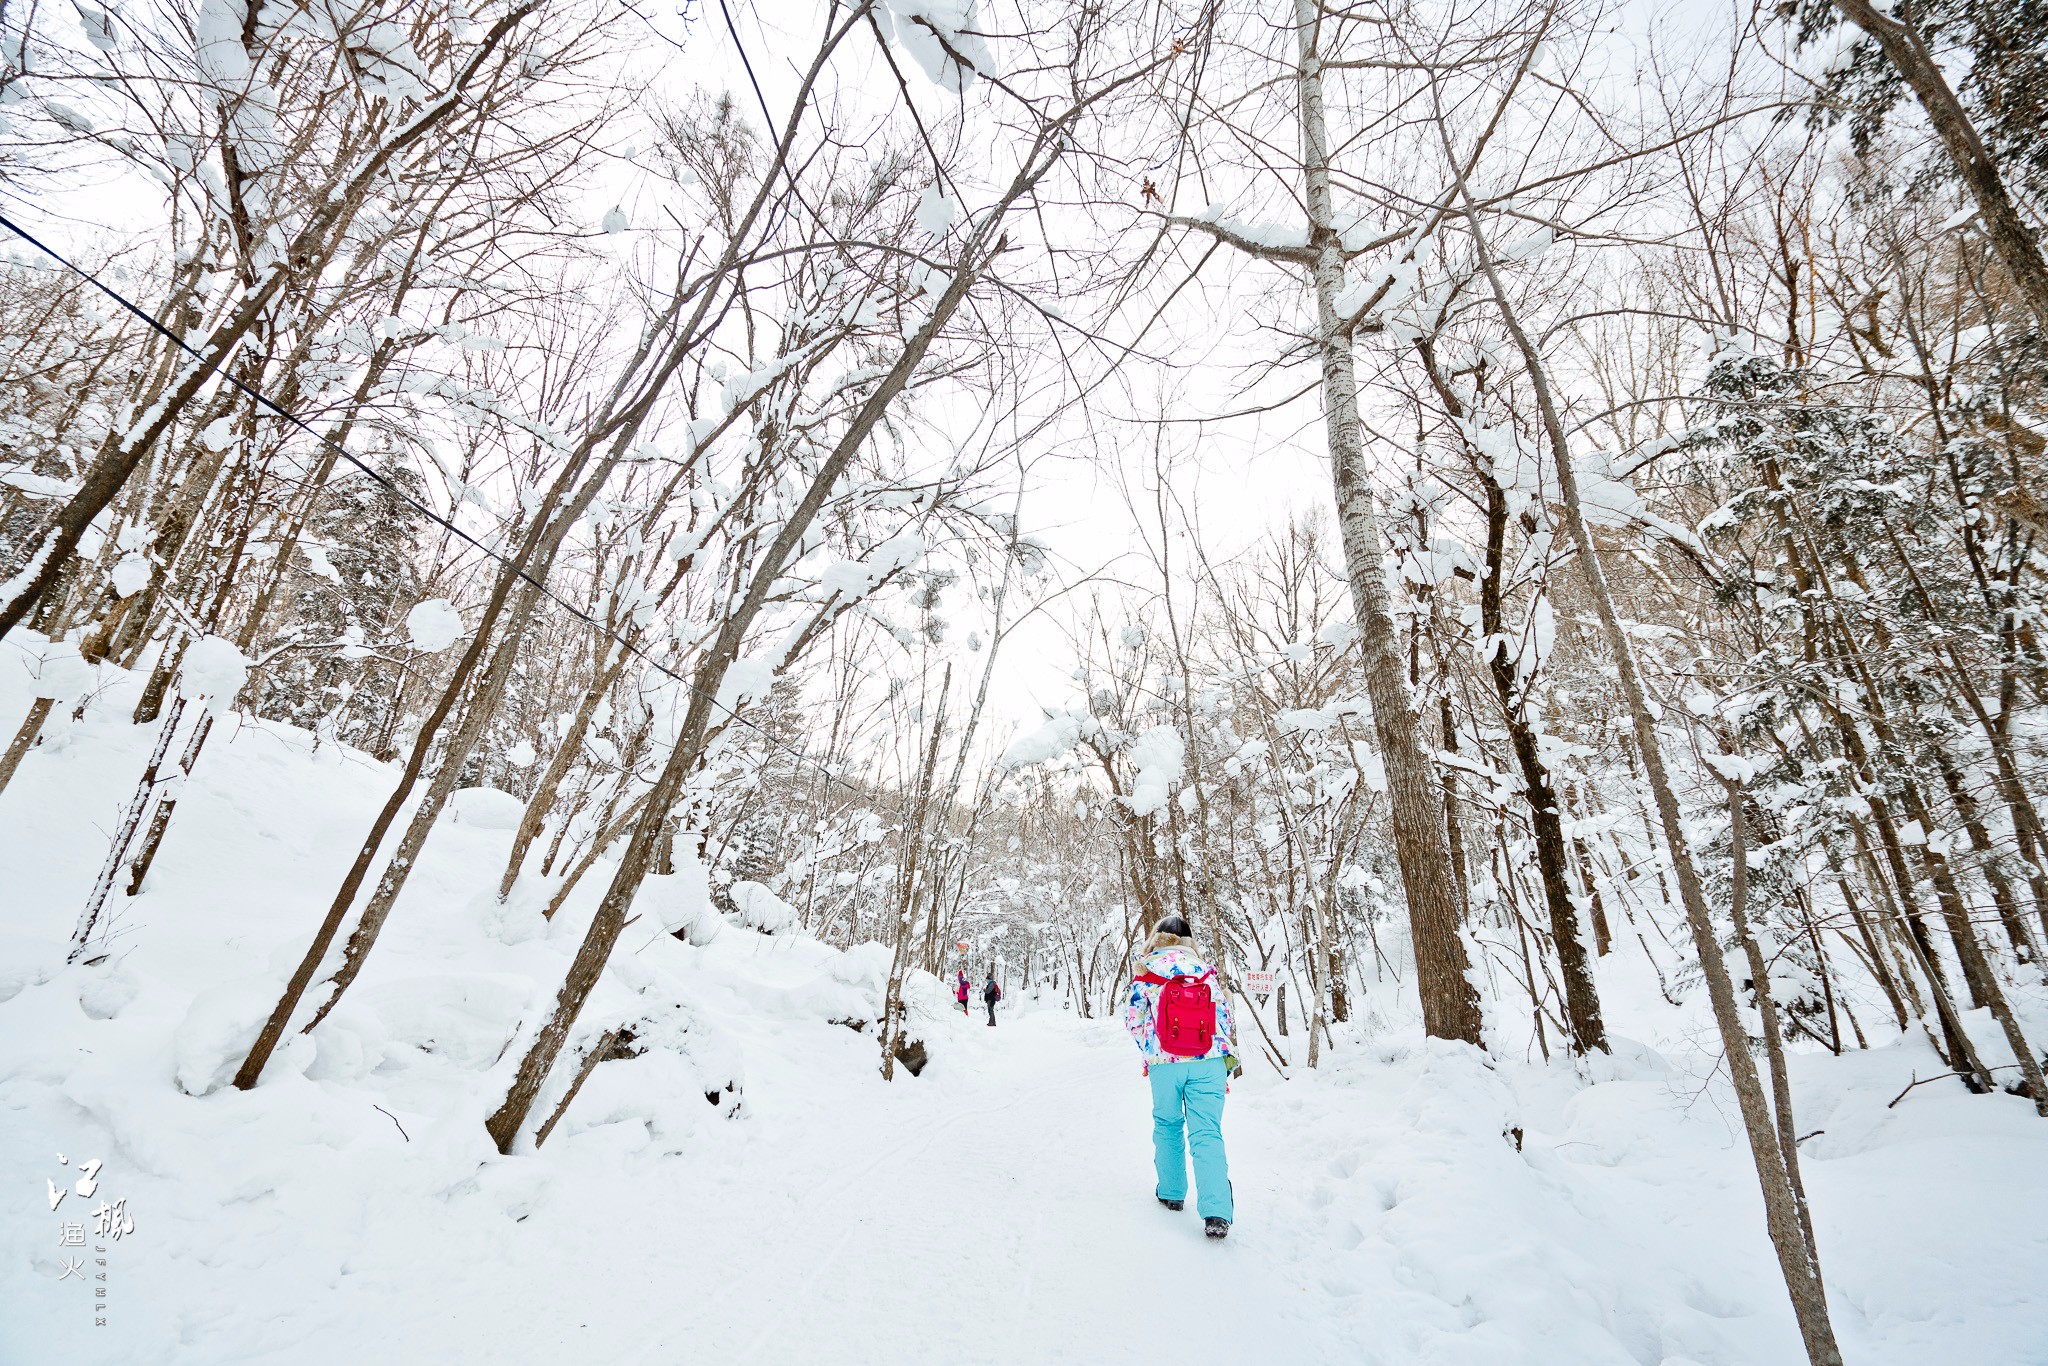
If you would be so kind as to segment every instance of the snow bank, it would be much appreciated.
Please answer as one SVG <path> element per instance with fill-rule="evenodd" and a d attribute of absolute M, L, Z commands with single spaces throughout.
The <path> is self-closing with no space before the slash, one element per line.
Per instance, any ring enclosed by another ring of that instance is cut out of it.
<path fill-rule="evenodd" d="M 381 1032 L 421 1053 L 448 1061 L 464 1071 L 486 1068 L 505 1051 L 508 1035 L 505 1022 L 514 1019 L 533 1000 L 537 983 L 526 975 L 496 972 L 426 972 L 386 978 L 351 991 L 349 999 L 373 1018 Z"/>
<path fill-rule="evenodd" d="M 193 774 L 146 891 L 130 902 L 109 962 L 65 966 L 65 937 L 105 850 L 106 795 L 132 785 L 156 732 L 126 721 L 141 680 L 107 669 L 107 700 L 65 727 L 62 752 L 31 751 L 0 801 L 7 921 L 0 935 L 0 1157 L 17 1200 L 0 1224 L 0 1361 L 135 1362 L 358 1361 L 366 1323 L 390 1360 L 494 1360 L 666 1358 L 887 1363 L 1095 1361 L 1167 1283 L 1228 1308 L 1188 1345 L 1190 1362 L 1483 1363 L 1489 1366 L 1754 1366 L 1802 1360 L 1719 1059 L 1697 1050 L 1698 1021 L 1631 976 L 1624 935 L 1599 965 L 1615 1053 L 1573 1065 L 1424 1041 L 1386 996 L 1357 1000 L 1318 1069 L 1277 1077 L 1252 1049 L 1225 1118 L 1240 1223 L 1222 1248 L 1153 1203 L 1146 1083 L 1117 1023 L 1053 1009 L 962 1017 L 927 973 L 906 975 L 908 1028 L 934 1055 L 921 1077 L 880 1080 L 875 1031 L 891 954 L 727 925 L 694 943 L 710 902 L 701 866 L 650 880 L 528 1129 L 555 1114 L 584 1055 L 613 1039 L 543 1146 L 500 1157 L 483 1131 L 586 929 L 605 879 L 594 875 L 549 923 L 519 889 L 504 908 L 494 894 L 510 835 L 464 819 L 436 832 L 361 979 L 312 1036 L 291 1032 L 257 1089 L 228 1084 L 389 788 L 390 769 L 289 728 L 249 721 Z M 1882 1042 L 1868 1053 L 1793 1052 L 1805 1172 L 1844 1356 L 1862 1366 L 2036 1362 L 2048 1333 L 2048 1131 L 2022 1098 L 1968 1095 L 1953 1081 L 1899 1091 L 1941 1069 L 1924 1041 Z M 51 1212 L 43 1194 L 97 1158 L 103 1195 L 126 1201 L 135 1234 L 111 1246 L 109 1328 L 90 1327 L 91 1285 L 64 1278 L 61 1223 L 91 1216 L 75 1195 Z M 35 678 L 0 666 L 0 716 L 26 709 Z M 1019 1316 L 1019 1266 L 1045 1313 Z"/>
<path fill-rule="evenodd" d="M 823 970 L 779 996 L 778 1004 L 797 1019 L 818 1020 L 846 1026 L 874 1037 L 872 1026 L 882 1015 L 893 958 L 892 949 L 870 940 L 832 955 Z M 935 975 L 911 967 L 905 971 L 900 993 L 905 1013 L 903 1039 L 931 1044 L 939 1038 L 938 1025 L 952 1007 L 945 986 Z"/>
<path fill-rule="evenodd" d="M 678 871 L 674 874 L 648 876 L 636 901 L 636 907 L 668 933 L 682 932 L 690 944 L 700 947 L 711 943 L 725 924 L 712 905 L 707 869 L 693 860 L 679 861 Z"/>
<path fill-rule="evenodd" d="M 192 1096 L 207 1096 L 228 1083 L 250 1050 L 262 1025 L 281 997 L 283 983 L 264 976 L 230 981 L 201 993 L 193 1000 L 173 1036 L 176 1081 L 181 1090 Z M 311 1061 L 312 1041 L 293 1033 L 280 1051 L 287 1071 L 295 1060 L 300 1071 Z"/>
<path fill-rule="evenodd" d="M 452 818 L 459 824 L 479 829 L 510 831 L 517 829 L 524 815 L 525 803 L 514 795 L 495 788 L 480 786 L 460 789 L 449 795 L 448 806 Z"/>
<path fill-rule="evenodd" d="M 59 703 L 74 703 L 94 686 L 96 675 L 94 667 L 83 660 L 74 643 L 50 640 L 33 632 L 18 630 L 5 639 L 5 648 L 25 676 L 20 681 L 30 697 L 52 699 Z"/>
<path fill-rule="evenodd" d="M 893 955 L 887 947 L 871 941 L 853 946 L 834 957 L 824 971 L 793 989 L 787 999 L 788 1007 L 800 1017 L 864 1027 L 880 1017 Z"/>
<path fill-rule="evenodd" d="M 1228 1121 L 1240 1216 L 1281 1270 L 1272 1305 L 1291 1281 L 1296 1313 L 1328 1334 L 1295 1339 L 1291 1359 L 1514 1363 L 1530 1366 L 1649 1363 L 1725 1366 L 1804 1361 L 1795 1324 L 1763 1232 L 1761 1204 L 1730 1099 L 1716 1086 L 1711 1104 L 1696 1101 L 1711 1061 L 1689 1073 L 1640 1043 L 1617 1037 L 1614 1056 L 1588 1059 L 1584 1069 L 1521 1065 L 1441 1041 L 1369 1051 L 1343 1046 L 1321 1071 L 1237 1088 Z M 1913 1061 L 1894 1049 L 1844 1059 L 1800 1055 L 1801 1128 L 1826 1132 L 1802 1147 L 1838 1334 L 1848 1360 L 1906 1366 L 1933 1361 L 2030 1361 L 2047 1314 L 2001 1270 L 1974 1287 L 1947 1257 L 1982 1258 L 1945 1234 L 1973 1222 L 1920 1201 L 1929 1140 L 1971 1104 L 1958 1090 L 1917 1115 L 1885 1108 Z M 1982 1320 L 1941 1297 L 2014 1296 L 2015 1322 L 1994 1311 Z M 1992 1129 L 2040 1124 L 2020 1102 L 1978 1115 Z M 2015 1154 L 1979 1130 L 1982 1158 L 2001 1174 Z M 2009 1249 L 2018 1226 L 2000 1216 L 1988 1244 Z M 1270 1173 L 1253 1178 L 1240 1156 L 1256 1142 Z M 2041 1257 L 2042 1241 L 2029 1232 L 2023 1261 Z M 1867 1136 L 1887 1155 L 1872 1162 L 1859 1148 Z M 1848 1084 L 1814 1087 L 1822 1070 Z M 1901 1240 L 1936 1243 L 1907 1253 Z"/>
<path fill-rule="evenodd" d="M 88 969 L 78 987 L 78 1000 L 80 1008 L 88 1017 L 97 1020 L 110 1020 L 118 1017 L 122 1011 L 136 999 L 141 989 L 138 979 L 122 965 L 116 962 Z"/>
<path fill-rule="evenodd" d="M 41 939 L 0 931 L 0 1005 L 11 1000 L 26 988 L 46 983 L 62 970 L 67 947 L 63 940 Z"/>
<path fill-rule="evenodd" d="M 740 924 L 769 934 L 781 932 L 795 925 L 799 918 L 796 910 L 761 883 L 749 881 L 736 881 L 730 886 L 729 893 Z"/>
<path fill-rule="evenodd" d="M 522 1360 L 563 1287 L 563 1247 L 578 1265 L 617 1260 L 620 1233 L 647 1222 L 614 1216 L 623 1191 L 669 1217 L 692 1203 L 666 1184 L 686 1173 L 727 1169 L 773 1135 L 824 1131 L 814 1111 L 791 1116 L 789 1100 L 880 1087 L 873 1044 L 826 1013 L 880 1006 L 873 965 L 790 932 L 788 904 L 764 890 L 739 894 L 773 936 L 727 925 L 710 907 L 705 869 L 691 861 L 647 883 L 631 927 L 591 996 L 515 1158 L 500 1158 L 482 1127 L 553 999 L 607 880 L 596 871 L 551 923 L 538 916 L 552 882 L 535 875 L 501 906 L 495 890 L 520 802 L 482 787 L 456 793 L 362 975 L 310 1036 L 296 1019 L 254 1090 L 230 1084 L 389 787 L 390 768 L 293 729 L 250 719 L 193 774 L 143 896 L 118 899 L 113 957 L 93 967 L 63 963 L 71 922 L 105 852 L 107 794 L 131 787 L 157 732 L 127 722 L 142 678 L 109 668 L 101 702 L 27 757 L 0 799 L 0 858 L 10 919 L 0 938 L 0 1164 L 35 1203 L 0 1225 L 0 1360 L 112 1363 L 144 1360 L 340 1362 L 361 1322 L 387 1321 L 394 1352 L 410 1360 L 474 1355 L 480 1333 L 494 1359 Z M 40 1209 L 57 1152 L 105 1159 L 105 1192 L 128 1200 L 137 1233 L 113 1253 L 117 1308 L 105 1333 L 92 1333 L 90 1303 L 59 1283 L 58 1213 Z M 20 715 L 35 690 L 77 656 L 22 633 L 0 655 L 0 712 Z M 537 1151 L 531 1137 L 559 1106 L 585 1052 L 609 1032 L 616 1040 Z M 747 1074 L 759 1057 L 777 1083 L 764 1130 L 746 1100 Z M 506 1278 L 479 1300 L 470 1270 L 490 1266 Z M 340 956 L 338 942 L 307 1002 L 316 1003 Z M 607 1340 L 599 1355 L 630 1355 L 627 1342 Z"/>

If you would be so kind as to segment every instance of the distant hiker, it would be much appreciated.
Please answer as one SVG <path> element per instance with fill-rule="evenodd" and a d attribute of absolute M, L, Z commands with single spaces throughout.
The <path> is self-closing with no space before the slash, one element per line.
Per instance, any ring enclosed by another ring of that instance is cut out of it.
<path fill-rule="evenodd" d="M 982 998 L 987 1008 L 988 1016 L 987 1023 L 991 1028 L 996 1024 L 994 1012 L 996 1004 L 1002 995 L 1001 989 L 997 984 L 993 973 L 991 973 L 982 992 Z"/>
<path fill-rule="evenodd" d="M 1182 1210 L 1188 1189 L 1187 1153 L 1191 1152 L 1200 1212 L 1209 1238 L 1225 1238 L 1235 1214 L 1221 1125 L 1228 1078 L 1235 1065 L 1231 1011 L 1212 968 L 1196 957 L 1190 928 L 1182 917 L 1171 914 L 1159 921 L 1142 951 L 1125 1012 L 1125 1025 L 1144 1056 L 1152 1093 L 1157 1199 L 1170 1210 Z"/>
<path fill-rule="evenodd" d="M 970 1013 L 969 1001 L 971 988 L 969 979 L 962 969 L 958 974 L 955 994 L 957 1003 L 963 1014 Z"/>

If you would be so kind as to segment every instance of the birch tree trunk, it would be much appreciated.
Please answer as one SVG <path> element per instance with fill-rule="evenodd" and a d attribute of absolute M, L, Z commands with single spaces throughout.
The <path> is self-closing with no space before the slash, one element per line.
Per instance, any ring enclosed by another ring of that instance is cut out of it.
<path fill-rule="evenodd" d="M 1350 330 L 1335 304 L 1344 286 L 1344 257 L 1334 219 L 1315 0 L 1294 0 L 1300 63 L 1298 80 L 1324 408 L 1336 504 L 1350 587 L 1363 640 L 1368 692 L 1390 798 L 1393 835 L 1407 903 L 1425 1028 L 1428 1035 L 1480 1044 L 1482 1019 L 1459 926 L 1456 879 L 1443 822 L 1442 787 L 1423 748 L 1413 700 L 1406 679 L 1383 573 L 1384 549 L 1361 433 Z"/>

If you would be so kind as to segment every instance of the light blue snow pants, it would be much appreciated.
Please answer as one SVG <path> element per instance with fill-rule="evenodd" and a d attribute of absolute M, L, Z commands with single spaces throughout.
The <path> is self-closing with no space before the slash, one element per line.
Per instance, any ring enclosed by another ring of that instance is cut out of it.
<path fill-rule="evenodd" d="M 1158 1197 L 1169 1200 L 1186 1200 L 1188 1182 L 1186 1152 L 1191 1149 L 1198 1197 L 1198 1213 L 1204 1218 L 1233 1219 L 1234 1209 L 1221 1125 L 1226 1092 L 1227 1064 L 1221 1057 L 1187 1062 L 1150 1064 L 1149 1074 L 1153 1103 L 1153 1133 Z"/>

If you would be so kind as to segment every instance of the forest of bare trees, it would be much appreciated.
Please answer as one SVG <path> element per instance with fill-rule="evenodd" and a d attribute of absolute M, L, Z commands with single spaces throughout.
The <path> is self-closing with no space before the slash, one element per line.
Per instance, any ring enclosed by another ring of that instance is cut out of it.
<path fill-rule="evenodd" d="M 697 943 L 700 913 L 670 914 L 680 869 L 702 868 L 713 916 L 892 954 L 874 1045 L 890 1077 L 918 1031 L 906 983 L 968 965 L 1095 1019 L 1119 1010 L 1131 950 L 1162 914 L 1185 915 L 1224 974 L 1279 973 L 1240 1046 L 1286 1076 L 1375 1036 L 1436 1036 L 1517 1061 L 1608 1053 L 1618 989 L 1693 1008 L 1724 1068 L 1808 1360 L 1838 1363 L 1787 1055 L 1925 1041 L 1955 1088 L 2048 1106 L 2047 578 L 2036 540 L 2048 532 L 2048 268 L 2038 236 L 2048 195 L 2048 39 L 2023 4 L 1798 0 L 1658 19 L 1605 2 L 824 0 L 795 17 L 713 2 L 670 22 L 583 0 L 169 0 L 117 9 L 0 4 L 0 634 L 36 682 L 5 728 L 0 790 L 63 758 L 64 735 L 116 700 L 149 754 L 106 804 L 97 878 L 75 888 L 73 962 L 178 928 L 130 919 L 231 714 L 374 762 L 383 799 L 338 880 L 275 912 L 291 964 L 232 1078 L 245 1091 L 370 974 L 418 860 L 470 790 L 520 804 L 495 901 L 575 923 L 545 1014 L 520 1021 L 489 1137 L 511 1153 L 632 1023 L 584 1009 L 636 917 Z M 680 81 L 672 68 L 715 36 L 741 64 Z M 1325 473 L 1287 489 L 1283 445 Z"/>

